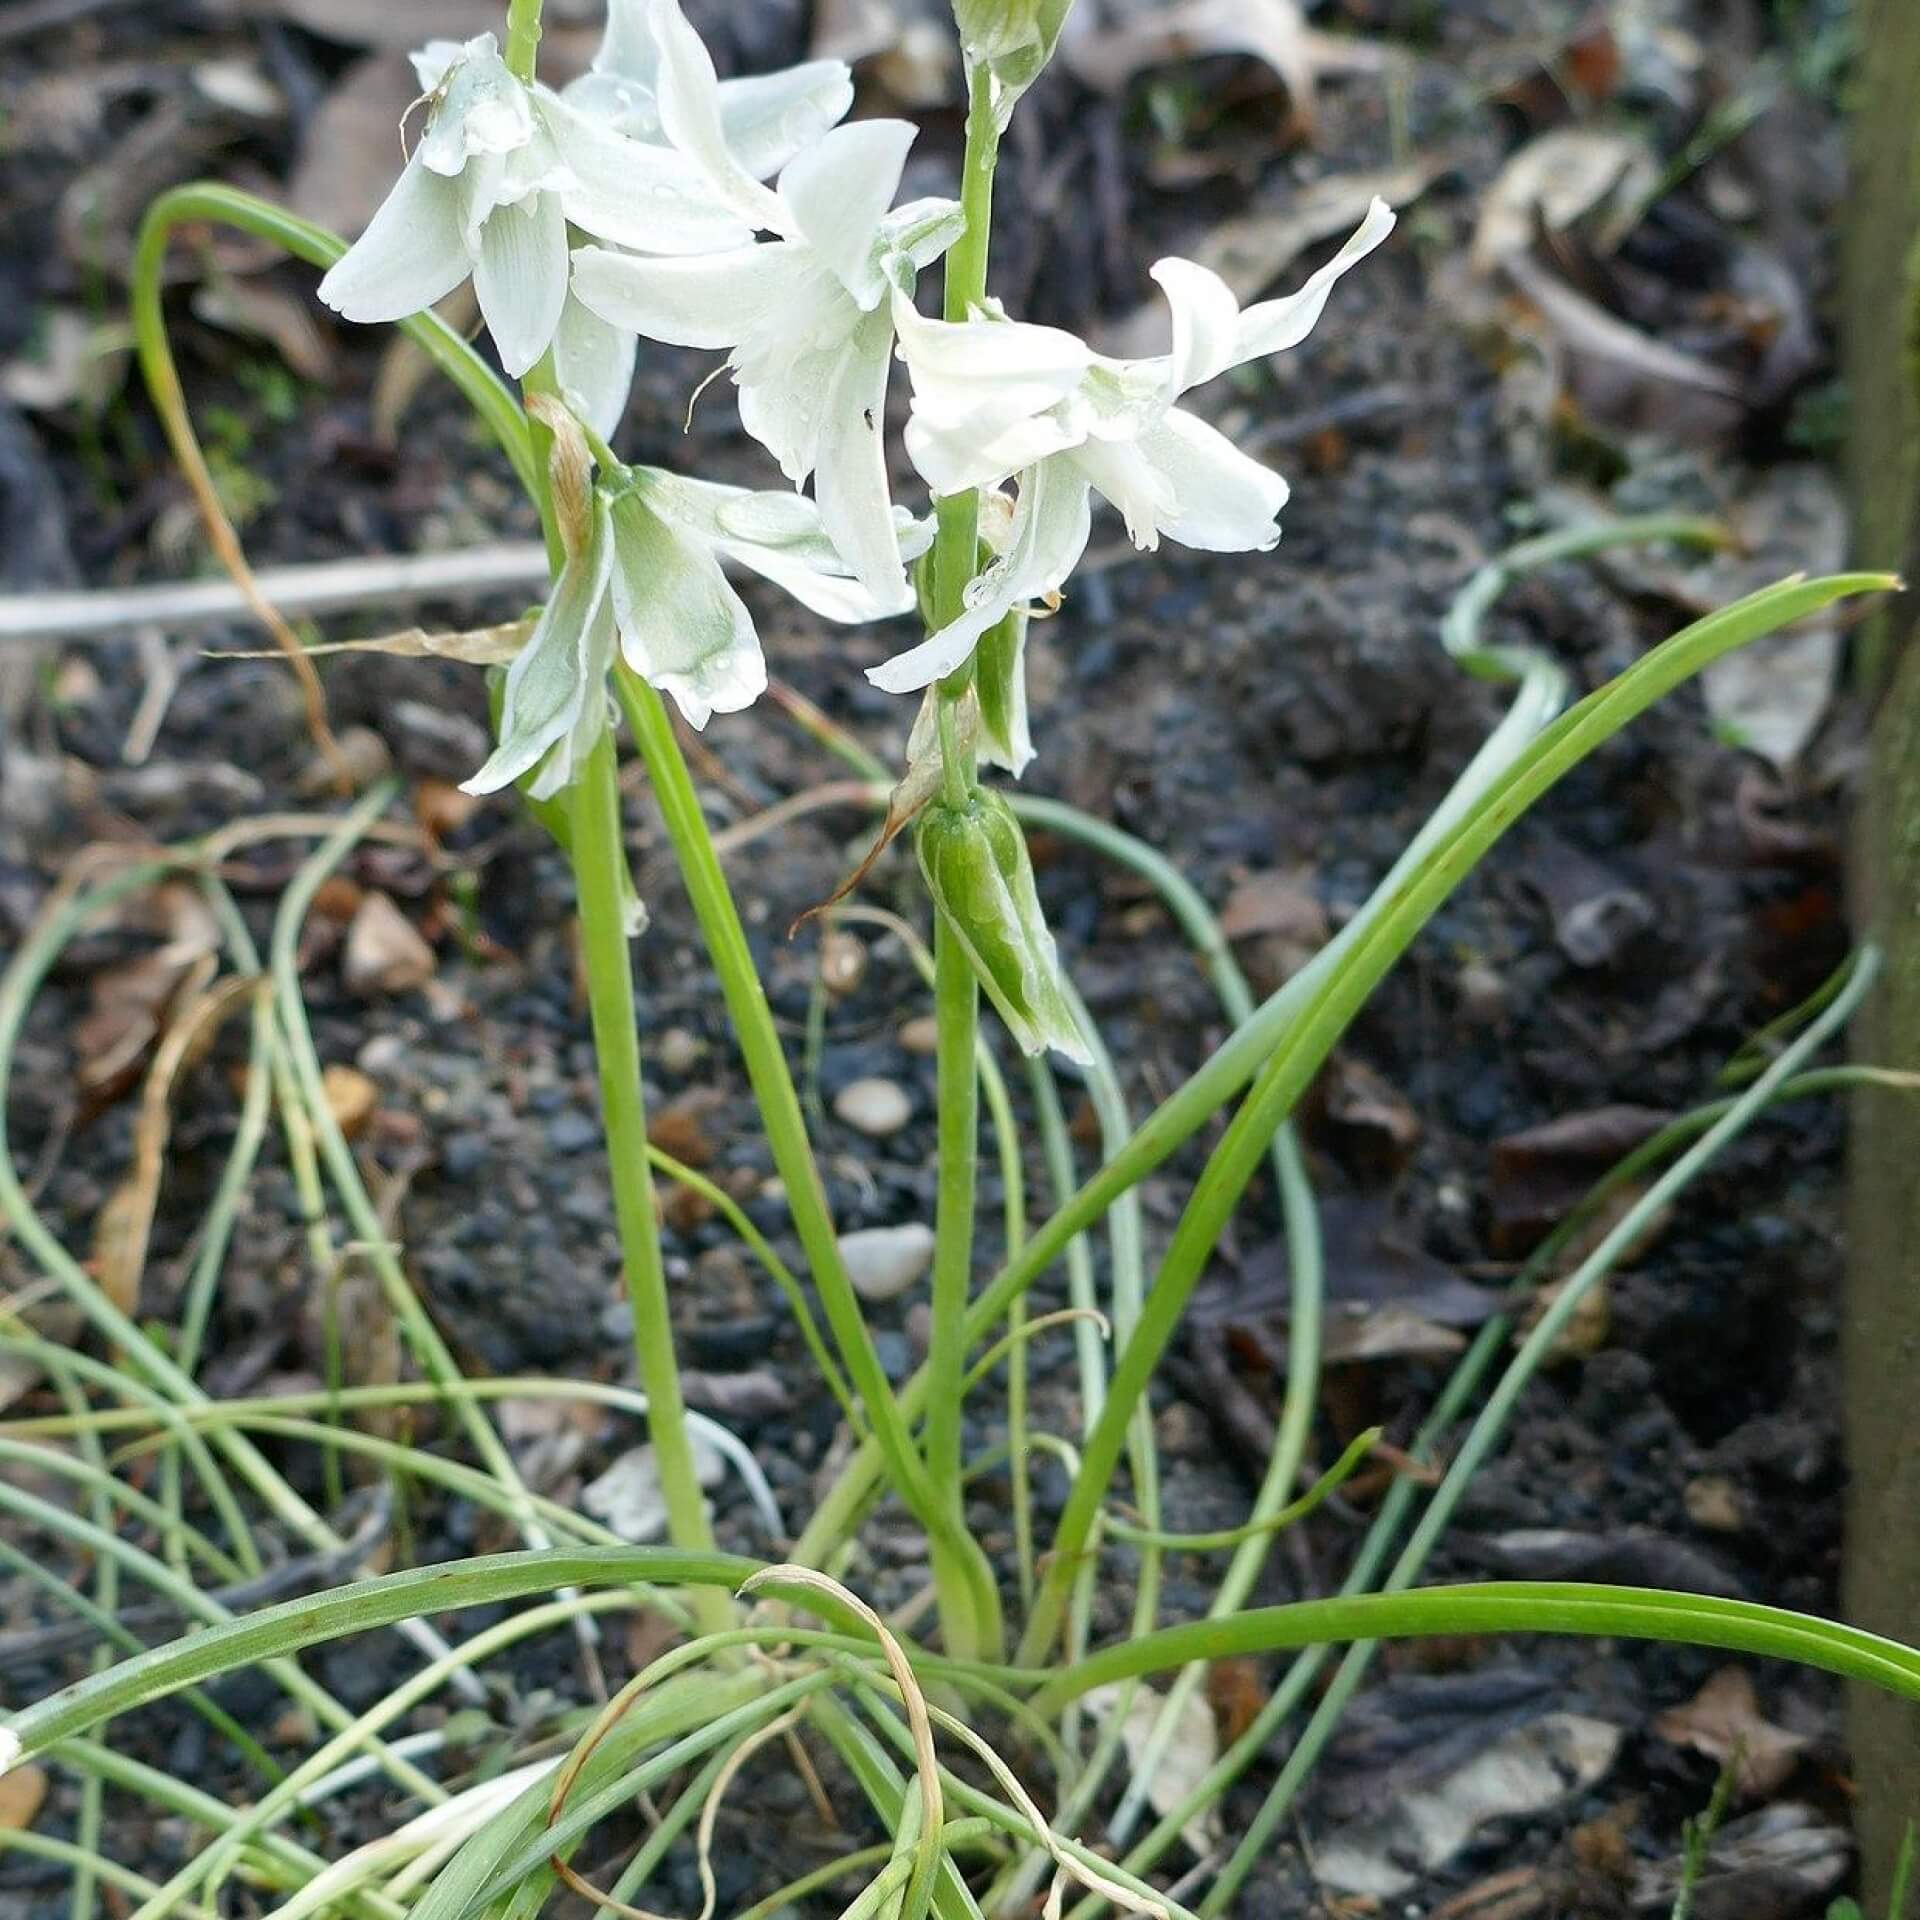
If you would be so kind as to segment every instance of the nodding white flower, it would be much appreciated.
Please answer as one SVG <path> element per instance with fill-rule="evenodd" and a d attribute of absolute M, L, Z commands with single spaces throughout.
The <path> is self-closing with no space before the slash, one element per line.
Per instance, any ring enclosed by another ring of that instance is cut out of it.
<path fill-rule="evenodd" d="M 735 209 L 778 238 L 762 244 L 679 259 L 642 259 L 593 245 L 576 250 L 573 285 L 576 298 L 615 327 L 680 346 L 727 349 L 744 425 L 776 458 L 797 489 L 812 476 L 822 526 L 850 570 L 877 600 L 893 600 L 903 569 L 881 437 L 894 334 L 889 292 L 947 249 L 965 225 L 956 202 L 922 199 L 889 212 L 916 130 L 896 120 L 864 120 L 832 129 L 781 170 L 776 193 L 738 177 L 721 183 Z M 710 167 L 719 167 L 709 65 L 703 82 L 689 53 L 658 94 L 664 123 Z"/>
<path fill-rule="evenodd" d="M 697 158 L 670 145 L 657 116 L 641 109 L 654 98 L 660 7 L 649 0 L 620 0 L 593 71 L 562 96 L 513 76 L 489 33 L 463 43 L 436 41 L 412 58 L 428 106 L 426 126 L 396 185 L 364 233 L 321 282 L 321 297 L 349 320 L 394 320 L 429 307 L 470 275 L 506 372 L 519 378 L 551 347 L 559 387 L 600 432 L 612 430 L 631 380 L 634 340 L 569 299 L 569 225 L 616 245 L 673 255 L 727 249 L 749 241 L 753 228 L 728 201 L 744 197 L 714 183 L 711 154 Z M 772 171 L 846 112 L 852 89 L 845 65 L 829 60 L 761 80 L 732 83 L 718 139 L 732 169 Z"/>
<path fill-rule="evenodd" d="M 784 492 L 760 493 L 644 468 L 623 469 L 612 483 L 593 489 L 588 526 L 572 548 L 531 636 L 507 669 L 497 749 L 465 786 L 475 794 L 498 790 L 538 766 L 532 797 L 547 798 L 571 784 L 610 717 L 606 681 L 617 651 L 635 672 L 674 700 L 691 726 L 702 729 L 712 714 L 749 706 L 766 687 L 766 666 L 751 615 L 721 569 L 730 560 L 774 582 L 807 607 L 837 622 L 859 623 L 908 610 L 909 591 L 883 602 L 849 577 L 811 501 Z M 925 550 L 931 529 L 908 521 L 899 531 L 910 551 Z"/>
<path fill-rule="evenodd" d="M 894 319 L 913 387 L 913 413 L 906 435 L 909 457 L 937 495 L 991 486 L 1018 475 L 1018 500 L 1004 550 L 969 587 L 964 613 L 920 645 L 869 670 L 869 679 L 887 691 L 914 691 L 955 670 L 1010 609 L 1057 594 L 1084 550 L 1090 531 L 1090 492 L 1097 491 L 1121 511 L 1136 547 L 1155 548 L 1161 536 L 1207 551 L 1267 550 L 1276 543 L 1288 484 L 1177 402 L 1187 391 L 1237 366 L 1296 345 L 1314 328 L 1335 282 L 1391 233 L 1395 215 L 1378 199 L 1339 253 L 1292 294 L 1243 309 L 1219 276 L 1191 261 L 1163 258 L 1152 270 L 1172 309 L 1172 346 L 1168 354 L 1130 361 L 1099 356 L 1071 334 L 985 315 L 959 324 L 923 319 L 903 293 L 894 299 Z"/>
<path fill-rule="evenodd" d="M 753 182 L 765 181 L 844 117 L 854 99 L 851 70 L 843 60 L 812 60 L 769 75 L 715 81 L 703 47 L 674 0 L 611 0 L 603 39 L 588 72 L 562 88 L 561 98 L 622 134 L 652 143 L 679 144 L 665 123 L 671 118 L 681 139 L 688 134 L 680 103 L 690 87 L 697 99 L 710 94 L 725 153 Z"/>

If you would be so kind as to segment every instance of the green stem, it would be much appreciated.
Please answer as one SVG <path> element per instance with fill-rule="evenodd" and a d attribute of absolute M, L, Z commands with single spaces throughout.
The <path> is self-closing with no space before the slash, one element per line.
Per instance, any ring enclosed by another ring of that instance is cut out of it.
<path fill-rule="evenodd" d="M 986 294 L 994 174 L 999 138 L 992 110 L 990 77 L 984 63 L 971 73 L 961 191 L 965 228 L 944 259 L 943 317 L 950 322 L 963 322 Z M 945 626 L 961 612 L 963 589 L 974 575 L 977 558 L 978 496 L 969 490 L 936 500 L 936 536 L 933 557 L 936 626 Z M 970 665 L 951 678 L 956 690 L 964 687 Z"/>
<path fill-rule="evenodd" d="M 649 1402 L 649 1426 L 673 1545 L 692 1552 L 710 1551 L 713 1541 L 686 1421 L 648 1158 L 647 1126 L 622 876 L 626 863 L 613 737 L 604 732 L 570 794 L 571 850 L 616 1219 L 639 1374 Z M 702 1596 L 702 1614 L 712 1628 L 726 1624 L 726 1597 L 709 1592 Z"/>
<path fill-rule="evenodd" d="M 503 58 L 508 68 L 522 83 L 531 85 L 535 79 L 537 52 L 541 34 L 542 0 L 509 0 L 506 41 Z"/>
<path fill-rule="evenodd" d="M 931 1482 L 873 1346 L 848 1275 L 794 1085 L 759 974 L 668 714 L 654 690 L 623 667 L 615 669 L 615 688 L 651 778 L 658 806 L 722 990 L 790 1212 L 841 1359 L 871 1423 L 873 1445 L 897 1492 L 929 1535 L 933 1549 L 964 1570 L 972 1622 L 949 1652 L 970 1648 L 982 1658 L 995 1658 L 1001 1642 L 999 1603 L 991 1569 L 977 1544 L 952 1523 L 949 1509 Z M 825 1538 L 824 1550 L 836 1545 L 838 1534 Z"/>
<path fill-rule="evenodd" d="M 925 1449 L 929 1476 L 946 1501 L 955 1524 L 964 1525 L 960 1477 L 962 1411 L 967 1350 L 966 1325 L 973 1248 L 979 1122 L 977 1064 L 978 984 L 964 947 L 941 914 L 934 915 L 936 1058 L 938 1094 L 937 1181 Z"/>

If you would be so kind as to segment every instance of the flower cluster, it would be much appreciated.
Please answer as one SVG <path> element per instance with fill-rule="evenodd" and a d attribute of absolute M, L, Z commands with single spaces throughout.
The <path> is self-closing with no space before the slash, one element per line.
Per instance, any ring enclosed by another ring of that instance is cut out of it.
<path fill-rule="evenodd" d="M 955 672 L 987 636 L 1020 631 L 1027 608 L 1055 601 L 1087 544 L 1093 493 L 1113 503 L 1139 547 L 1167 538 L 1208 551 L 1265 550 L 1277 540 L 1287 484 L 1178 403 L 1192 388 L 1304 339 L 1341 275 L 1388 236 L 1394 215 L 1377 201 L 1347 245 L 1295 293 L 1242 310 L 1222 280 L 1194 262 L 1166 258 L 1152 270 L 1171 307 L 1171 350 L 1145 360 L 1102 357 L 1071 333 L 1010 320 L 992 303 L 958 322 L 925 319 L 914 305 L 915 281 L 965 230 L 961 207 L 941 198 L 894 204 L 916 130 L 897 119 L 846 120 L 853 89 L 844 63 L 818 60 L 769 76 L 722 81 L 676 0 L 615 0 L 593 69 L 558 92 L 510 72 L 492 34 L 416 54 L 425 122 L 397 185 L 360 239 L 322 281 L 322 297 L 350 320 L 385 321 L 423 310 L 469 278 L 505 370 L 559 396 L 595 436 L 611 435 L 625 406 L 638 338 L 726 352 L 744 426 L 775 458 L 799 497 L 741 493 L 655 472 L 602 481 L 594 513 L 510 682 L 501 748 L 479 779 L 497 785 L 545 759 L 544 787 L 565 785 L 583 736 L 600 718 L 615 633 L 631 666 L 675 698 L 692 724 L 750 702 L 766 677 L 750 619 L 719 573 L 718 556 L 758 569 L 818 609 L 852 622 L 902 613 L 913 603 L 903 567 L 925 541 L 925 526 L 893 506 L 883 433 L 892 362 L 904 359 L 913 393 L 906 454 L 934 495 L 981 489 L 992 562 L 968 588 L 963 611 L 923 642 L 869 670 L 879 687 L 910 692 Z M 1050 54 L 1064 5 L 1018 8 L 972 0 L 958 11 L 968 58 L 991 74 L 998 118 Z M 1012 763 L 1027 756 L 1022 715 Z"/>

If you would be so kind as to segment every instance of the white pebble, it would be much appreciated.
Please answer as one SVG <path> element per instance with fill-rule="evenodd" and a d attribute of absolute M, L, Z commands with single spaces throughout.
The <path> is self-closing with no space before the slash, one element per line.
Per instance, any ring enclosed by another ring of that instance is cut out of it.
<path fill-rule="evenodd" d="M 894 1081 L 876 1077 L 854 1080 L 840 1092 L 833 1102 L 833 1110 L 840 1119 L 863 1134 L 877 1138 L 896 1134 L 907 1125 L 912 1116 L 912 1103 L 906 1091 Z"/>
<path fill-rule="evenodd" d="M 928 1226 L 918 1222 L 856 1230 L 840 1236 L 838 1244 L 853 1288 L 864 1300 L 881 1301 L 900 1295 L 926 1272 L 934 1253 L 934 1234 Z"/>

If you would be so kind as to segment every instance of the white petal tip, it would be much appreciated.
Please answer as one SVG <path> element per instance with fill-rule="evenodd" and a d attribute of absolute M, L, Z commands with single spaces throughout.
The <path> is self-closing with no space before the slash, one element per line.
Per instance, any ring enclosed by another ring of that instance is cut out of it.
<path fill-rule="evenodd" d="M 6 1774 L 18 1763 L 23 1750 L 22 1743 L 18 1736 L 9 1729 L 0 1728 L 0 1775 Z"/>

